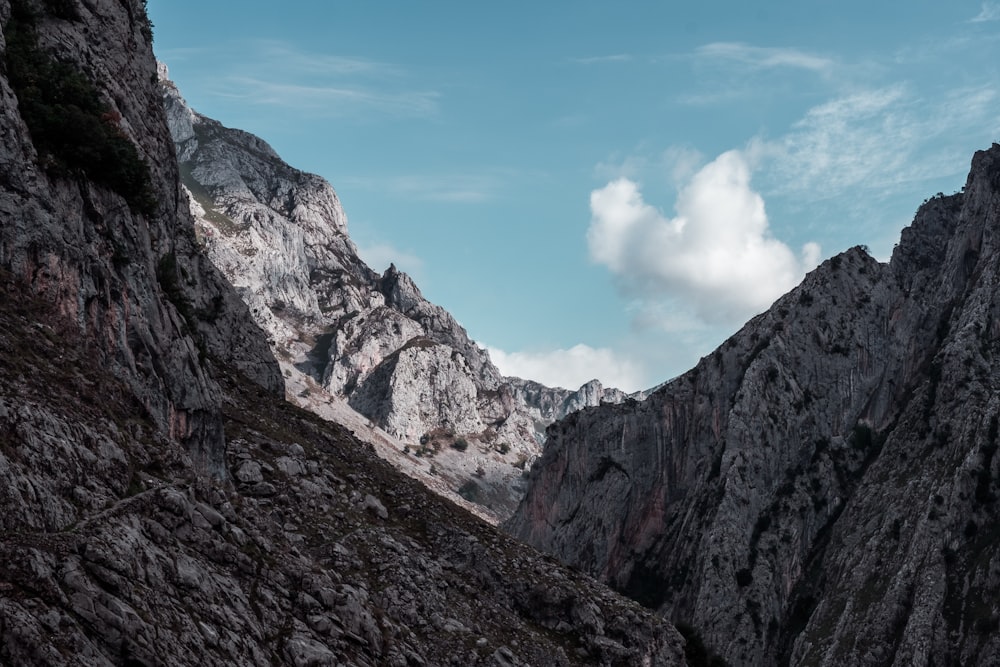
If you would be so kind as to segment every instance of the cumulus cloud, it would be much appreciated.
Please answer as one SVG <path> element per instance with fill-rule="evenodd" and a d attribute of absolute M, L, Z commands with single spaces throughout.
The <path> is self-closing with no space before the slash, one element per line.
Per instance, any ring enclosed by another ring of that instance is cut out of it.
<path fill-rule="evenodd" d="M 591 193 L 592 220 L 586 236 L 591 258 L 611 270 L 628 293 L 649 300 L 668 299 L 687 303 L 707 323 L 736 323 L 767 308 L 776 298 L 796 285 L 807 271 L 818 263 L 820 249 L 814 242 L 806 245 L 798 258 L 788 246 L 770 235 L 763 199 L 750 188 L 750 170 L 744 154 L 731 150 L 700 169 L 678 195 L 675 217 L 668 217 L 645 202 L 637 183 L 622 177 Z"/>
<path fill-rule="evenodd" d="M 543 352 L 508 352 L 492 347 L 486 348 L 491 359 L 504 375 L 533 380 L 548 386 L 576 389 L 592 379 L 599 379 L 605 387 L 615 387 L 630 392 L 646 388 L 644 375 L 639 365 L 607 348 L 593 348 L 581 343 L 568 349 L 559 349 Z"/>

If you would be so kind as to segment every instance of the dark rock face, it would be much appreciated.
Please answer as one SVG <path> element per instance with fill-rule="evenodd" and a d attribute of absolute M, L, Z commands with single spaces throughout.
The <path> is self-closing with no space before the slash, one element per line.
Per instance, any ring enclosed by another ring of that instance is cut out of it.
<path fill-rule="evenodd" d="M 211 264 L 193 250 L 193 223 L 179 194 L 176 162 L 156 88 L 133 82 L 148 81 L 156 69 L 139 14 L 113 2 L 90 2 L 76 8 L 76 18 L 68 21 L 41 13 L 35 29 L 38 51 L 89 75 L 119 133 L 133 143 L 150 169 L 150 190 L 156 204 L 150 213 L 137 213 L 120 194 L 82 178 L 58 177 L 39 165 L 50 159 L 36 152 L 8 78 L 0 78 L 0 121 L 5 129 L 0 144 L 3 168 L 3 188 L 0 192 L 0 264 L 22 280 L 26 288 L 48 300 L 96 344 L 95 354 L 119 371 L 159 426 L 183 442 L 212 470 L 221 475 L 223 442 L 218 390 L 199 362 L 199 349 L 242 366 L 247 375 L 271 391 L 281 391 L 282 379 L 261 335 L 241 303 Z M 12 24 L 11 2 L 1 2 L 0 13 L 8 29 Z M 23 14 L 35 5 L 21 0 L 15 6 Z M 212 318 L 194 317 L 200 312 L 211 312 Z"/>
<path fill-rule="evenodd" d="M 995 600 L 1000 592 L 1000 545 L 997 512 L 998 353 L 1000 342 L 1000 145 L 976 154 L 964 193 L 925 201 L 888 264 L 879 264 L 857 247 L 825 262 L 793 290 L 692 369 L 642 402 L 586 409 L 552 426 L 545 455 L 534 466 L 527 496 L 508 525 L 512 533 L 675 619 L 692 623 L 725 658 L 738 665 L 991 664 L 1000 651 Z"/>
<path fill-rule="evenodd" d="M 207 479 L 185 452 L 145 419 L 128 386 L 94 361 L 83 338 L 51 306 L 19 293 L 7 278 L 0 285 L 0 434 L 0 663 L 14 665 L 484 665 L 684 665 L 682 640 L 668 623 L 581 574 L 564 569 L 404 477 L 341 428 L 276 399 L 223 368 L 211 369 L 225 398 L 228 486 Z"/>
<path fill-rule="evenodd" d="M 682 639 L 668 623 L 579 573 L 569 572 L 444 501 L 392 469 L 346 431 L 281 401 L 282 379 L 266 339 L 235 292 L 199 251 L 156 81 L 147 22 L 139 0 L 15 0 L 0 0 L 0 19 L 6 37 L 18 20 L 30 18 L 41 54 L 69 65 L 77 90 L 95 88 L 108 108 L 89 127 L 113 122 L 115 146 L 125 139 L 148 165 L 151 205 L 137 206 L 86 167 L 67 169 L 32 140 L 22 113 L 31 113 L 9 84 L 10 63 L 0 70 L 0 476 L 0 665 L 466 665 L 683 665 Z"/>

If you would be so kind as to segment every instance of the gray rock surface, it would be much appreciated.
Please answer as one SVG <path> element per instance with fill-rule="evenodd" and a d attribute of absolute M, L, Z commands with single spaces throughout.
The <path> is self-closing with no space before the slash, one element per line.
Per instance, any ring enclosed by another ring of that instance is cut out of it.
<path fill-rule="evenodd" d="M 887 264 L 879 264 L 858 247 L 831 259 L 691 370 L 641 402 L 582 410 L 552 427 L 546 452 L 532 470 L 528 494 L 508 526 L 512 533 L 609 583 L 674 620 L 692 624 L 733 665 L 838 665 L 995 664 L 1000 651 L 996 600 L 1000 595 L 1000 542 L 997 530 L 997 425 L 1000 403 L 996 374 L 1000 307 L 1000 145 L 976 154 L 964 192 L 925 201 Z"/>
<path fill-rule="evenodd" d="M 49 305 L 16 292 L 17 284 L 5 279 L 0 292 L 0 470 L 0 664 L 20 665 L 492 665 L 497 652 L 512 665 L 684 665 L 682 639 L 668 623 L 582 574 L 565 569 L 402 476 L 342 429 L 256 389 L 229 369 L 211 369 L 225 399 L 228 484 L 204 475 L 185 450 L 143 419 L 129 387 L 87 354 L 88 340 L 76 331 L 54 332 L 66 320 Z"/>
<path fill-rule="evenodd" d="M 433 472 L 447 481 L 446 489 L 483 505 L 494 520 L 508 517 L 521 497 L 523 468 L 540 454 L 546 425 L 579 407 L 624 399 L 622 392 L 604 389 L 595 381 L 574 392 L 502 376 L 488 356 L 446 310 L 427 301 L 409 276 L 392 266 L 380 275 L 363 263 L 348 235 L 346 217 L 334 189 L 323 179 L 291 168 L 260 138 L 229 128 L 190 110 L 162 64 L 159 71 L 168 121 L 177 149 L 181 173 L 207 254 L 236 287 L 259 325 L 268 332 L 274 351 L 294 384 L 313 383 L 332 401 L 344 401 L 396 442 L 395 450 L 410 449 L 435 458 Z M 458 438 L 473 444 L 476 455 L 437 457 L 439 449 L 424 446 L 433 438 L 446 446 Z M 410 466 L 426 482 L 432 469 Z M 316 396 L 300 404 L 316 408 Z"/>
<path fill-rule="evenodd" d="M 0 442 L 0 665 L 195 665 L 488 665 L 497 663 L 547 665 L 683 664 L 682 639 L 668 623 L 579 573 L 570 572 L 433 494 L 387 465 L 346 430 L 281 401 L 282 378 L 265 338 L 234 291 L 199 251 L 160 99 L 143 3 L 136 0 L 12 0 L 0 0 L 4 58 L 9 55 L 7 38 L 31 9 L 40 48 L 73 65 L 75 86 L 91 79 L 112 110 L 106 116 L 150 163 L 156 210 L 142 213 L 85 168 L 60 170 L 55 157 L 36 150 L 10 82 L 11 63 L 0 69 Z"/>
<path fill-rule="evenodd" d="M 94 353 L 121 373 L 159 427 L 187 445 L 215 474 L 224 474 L 223 447 L 218 390 L 198 359 L 206 353 L 239 365 L 248 376 L 272 392 L 282 390 L 281 376 L 261 334 L 214 266 L 194 250 L 193 223 L 180 192 L 172 144 L 156 86 L 133 84 L 138 80 L 149 80 L 156 68 L 140 14 L 118 3 L 97 1 L 74 5 L 78 18 L 72 21 L 41 15 L 37 29 L 37 48 L 88 73 L 113 118 L 120 115 L 116 129 L 132 143 L 151 170 L 151 190 L 158 204 L 152 213 L 136 213 L 120 194 L 86 180 L 54 177 L 42 166 L 49 157 L 38 155 L 19 112 L 18 101 L 6 77 L 0 79 L 0 156 L 4 177 L 0 200 L 0 265 L 24 280 L 26 288 L 50 301 L 94 342 Z M 0 15 L 10 25 L 11 2 L 1 2 Z M 211 312 L 211 319 L 192 317 L 199 312 Z"/>

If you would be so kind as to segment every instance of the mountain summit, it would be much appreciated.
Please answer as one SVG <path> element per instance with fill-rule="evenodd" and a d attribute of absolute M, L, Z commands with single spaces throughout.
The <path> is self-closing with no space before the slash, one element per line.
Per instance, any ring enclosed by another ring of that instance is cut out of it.
<path fill-rule="evenodd" d="M 580 407 L 624 399 L 624 393 L 589 383 L 576 392 L 505 377 L 448 311 L 426 300 L 411 278 L 392 265 L 380 275 L 365 264 L 347 233 L 347 220 L 334 189 L 323 178 L 291 168 L 263 140 L 240 130 L 230 129 L 191 110 L 161 64 L 159 71 L 168 122 L 177 150 L 181 179 L 189 195 L 199 240 L 214 263 L 236 287 L 258 324 L 266 331 L 284 373 L 289 399 L 330 419 L 351 425 L 358 436 L 372 443 L 385 458 L 438 491 L 494 522 L 509 517 L 523 493 L 523 469 L 540 454 L 546 425 Z"/>
<path fill-rule="evenodd" d="M 998 519 L 998 422 L 1000 410 L 1000 145 L 975 155 L 964 192 L 925 201 L 886 265 L 856 247 L 823 263 L 798 286 L 686 373 L 641 402 L 586 409 L 551 427 L 546 452 L 533 468 L 527 496 L 508 525 L 512 533 L 601 579 L 675 621 L 691 622 L 732 665 L 836 665 L 993 664 L 999 654 L 1000 526 Z"/>

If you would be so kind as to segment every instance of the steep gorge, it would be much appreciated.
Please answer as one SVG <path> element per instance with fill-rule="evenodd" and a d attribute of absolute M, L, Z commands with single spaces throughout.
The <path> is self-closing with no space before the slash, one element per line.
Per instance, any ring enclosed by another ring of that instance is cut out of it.
<path fill-rule="evenodd" d="M 693 623 L 732 665 L 851 665 L 988 664 L 999 654 L 997 597 L 1000 592 L 1000 524 L 997 513 L 998 354 L 1000 350 L 1000 145 L 976 154 L 964 192 L 925 201 L 886 265 L 856 247 L 827 261 L 694 368 L 641 402 L 585 409 L 552 426 L 545 455 L 533 467 L 527 496 L 507 526 L 514 535 L 601 579 L 674 620 Z"/>
<path fill-rule="evenodd" d="M 4 65 L 0 75 L 0 665 L 348 665 L 683 665 L 683 640 L 669 624 L 583 575 L 562 568 L 396 472 L 341 426 L 327 422 L 282 401 L 283 375 L 249 309 L 203 253 L 190 215 L 157 81 L 150 29 L 141 0 L 0 0 Z"/>

